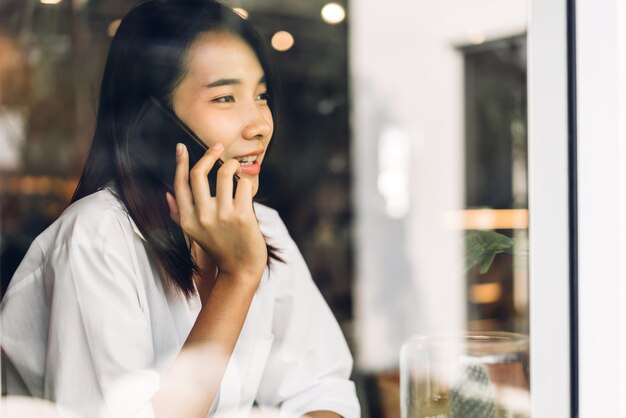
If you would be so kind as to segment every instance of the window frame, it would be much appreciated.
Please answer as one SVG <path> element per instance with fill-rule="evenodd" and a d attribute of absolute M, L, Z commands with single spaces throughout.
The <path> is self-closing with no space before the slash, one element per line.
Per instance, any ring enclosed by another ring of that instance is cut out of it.
<path fill-rule="evenodd" d="M 572 410 L 572 372 L 571 368 L 572 350 L 570 310 L 571 306 L 571 282 L 576 272 L 570 264 L 570 240 L 575 237 L 570 228 L 570 200 L 571 194 L 569 154 L 568 64 L 567 7 L 566 0 L 530 0 L 528 28 L 528 91 L 529 225 L 529 263 L 531 360 L 531 412 L 534 417 L 568 418 Z"/>

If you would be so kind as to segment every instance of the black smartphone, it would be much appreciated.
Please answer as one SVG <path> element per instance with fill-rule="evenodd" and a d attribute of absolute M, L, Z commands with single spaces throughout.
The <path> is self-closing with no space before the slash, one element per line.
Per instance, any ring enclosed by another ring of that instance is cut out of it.
<path fill-rule="evenodd" d="M 146 173 L 164 185 L 170 193 L 174 194 L 173 185 L 176 167 L 175 148 L 177 143 L 183 143 L 187 148 L 189 156 L 189 168 L 193 167 L 205 153 L 208 147 L 201 139 L 170 110 L 154 97 L 150 97 L 143 105 L 134 123 L 129 136 L 128 151 L 132 160 L 145 169 Z M 207 176 L 212 196 L 216 195 L 217 170 L 222 166 L 223 162 L 220 158 L 215 164 Z M 239 177 L 234 175 L 234 191 Z"/>

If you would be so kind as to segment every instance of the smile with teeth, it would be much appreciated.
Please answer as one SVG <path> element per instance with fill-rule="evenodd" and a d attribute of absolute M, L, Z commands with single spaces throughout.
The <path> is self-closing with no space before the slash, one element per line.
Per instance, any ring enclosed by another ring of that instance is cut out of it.
<path fill-rule="evenodd" d="M 256 160 L 257 156 L 255 155 L 253 155 L 251 156 L 240 157 L 236 159 L 240 162 L 241 167 L 242 166 L 245 166 L 254 164 Z"/>

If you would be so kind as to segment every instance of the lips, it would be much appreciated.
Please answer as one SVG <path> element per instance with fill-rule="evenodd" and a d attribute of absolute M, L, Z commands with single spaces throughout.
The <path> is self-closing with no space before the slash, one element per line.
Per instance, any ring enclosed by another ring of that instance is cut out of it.
<path fill-rule="evenodd" d="M 255 175 L 260 173 L 260 164 L 258 163 L 252 163 L 254 164 L 244 165 L 240 166 L 240 168 L 241 172 L 246 174 Z"/>
<path fill-rule="evenodd" d="M 255 163 L 256 161 L 258 156 L 264 152 L 264 150 L 257 150 L 244 155 L 238 156 L 233 158 L 239 161 L 242 165 L 242 166 Z"/>
<path fill-rule="evenodd" d="M 241 172 L 248 174 L 258 174 L 260 171 L 260 164 L 257 160 L 259 155 L 261 155 L 264 151 L 263 149 L 257 150 L 241 156 L 233 157 L 240 162 Z"/>

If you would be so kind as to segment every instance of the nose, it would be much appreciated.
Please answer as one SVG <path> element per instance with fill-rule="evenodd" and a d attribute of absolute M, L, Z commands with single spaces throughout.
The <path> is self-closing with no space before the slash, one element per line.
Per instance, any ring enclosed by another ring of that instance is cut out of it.
<path fill-rule="evenodd" d="M 259 140 L 269 139 L 273 130 L 273 121 L 271 111 L 267 105 L 260 106 L 256 103 L 249 108 L 248 117 L 242 132 L 242 136 L 246 139 L 255 139 Z"/>

